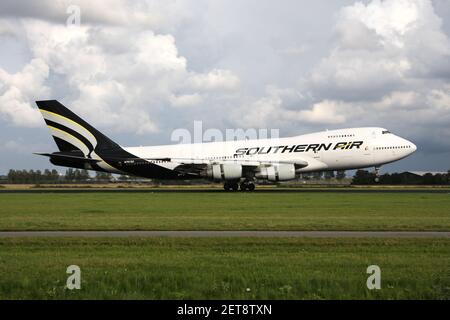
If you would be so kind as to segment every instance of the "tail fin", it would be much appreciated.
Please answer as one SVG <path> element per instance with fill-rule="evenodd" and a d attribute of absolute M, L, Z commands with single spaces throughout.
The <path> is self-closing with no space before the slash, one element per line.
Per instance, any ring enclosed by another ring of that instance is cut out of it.
<path fill-rule="evenodd" d="M 47 125 L 50 129 L 53 137 L 58 147 L 61 152 L 81 151 L 85 157 L 89 157 L 93 151 L 121 149 L 120 146 L 90 125 L 56 100 L 48 100 L 44 101 L 35 101 Z"/>

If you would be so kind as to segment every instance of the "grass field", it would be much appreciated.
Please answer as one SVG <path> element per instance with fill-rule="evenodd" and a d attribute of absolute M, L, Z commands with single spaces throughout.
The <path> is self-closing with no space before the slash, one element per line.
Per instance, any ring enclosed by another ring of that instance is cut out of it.
<path fill-rule="evenodd" d="M 344 192 L 336 193 L 302 192 L 231 193 L 219 192 L 207 193 L 147 192 L 127 193 L 113 192 L 83 193 L 28 193 L 0 194 L 0 230 L 407 230 L 450 231 L 450 195 L 445 193 L 360 193 Z"/>
<path fill-rule="evenodd" d="M 0 239 L 0 299 L 226 299 L 450 299 L 450 239 L 369 239 L 271 239 L 263 238 L 205 239 L 163 238 L 133 239 Z M 381 290 L 368 290 L 366 286 L 366 268 L 373 263 L 381 267 Z M 65 286 L 67 277 L 66 268 L 73 263 L 81 268 L 81 290 L 66 290 Z"/>
<path fill-rule="evenodd" d="M 108 239 L 86 238 L 0 238 L 0 299 L 299 299 L 450 299 L 450 239 L 378 239 L 238 238 L 112 238 Z M 102 191 L 94 193 L 0 193 L 0 230 L 409 230 L 450 231 L 450 195 L 446 193 L 423 193 L 285 192 L 229 193 L 221 192 L 139 192 L 127 193 Z M 82 290 L 65 290 L 67 267 L 73 264 L 80 266 L 82 271 Z M 367 267 L 373 264 L 380 266 L 382 274 L 382 290 L 370 290 L 366 289 Z"/>

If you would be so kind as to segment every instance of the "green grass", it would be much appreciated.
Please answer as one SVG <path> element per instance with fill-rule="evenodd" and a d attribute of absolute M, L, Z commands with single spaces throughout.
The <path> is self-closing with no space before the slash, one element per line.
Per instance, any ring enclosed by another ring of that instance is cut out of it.
<path fill-rule="evenodd" d="M 110 192 L 88 193 L 32 193 L 0 194 L 0 230 L 427 230 L 450 231 L 450 194 L 441 193 L 354 193 L 350 192 L 337 193 L 292 192 L 260 193 L 181 193 L 176 192 L 164 193 L 160 192 L 124 193 Z"/>
<path fill-rule="evenodd" d="M 369 239 L 233 238 L 190 238 L 66 239 L 51 238 L 47 239 L 0 239 L 0 299 L 240 299 L 450 299 L 450 239 Z M 67 276 L 66 267 L 73 264 L 81 267 L 81 290 L 68 291 L 65 287 Z M 381 290 L 370 290 L 366 289 L 367 267 L 373 263 L 381 267 Z"/>

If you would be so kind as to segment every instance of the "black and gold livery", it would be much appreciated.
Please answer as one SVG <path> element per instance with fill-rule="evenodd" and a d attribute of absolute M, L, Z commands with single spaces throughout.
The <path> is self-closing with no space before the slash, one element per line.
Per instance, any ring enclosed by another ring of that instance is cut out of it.
<path fill-rule="evenodd" d="M 159 166 L 152 161 L 147 160 L 158 160 L 156 159 L 142 159 L 126 151 L 119 145 L 100 132 L 56 100 L 48 100 L 44 101 L 35 101 L 41 112 L 44 119 L 51 132 L 59 151 L 51 153 L 35 153 L 39 155 L 48 156 L 52 164 L 60 166 L 70 167 L 108 172 L 122 173 L 151 178 L 170 179 L 179 179 L 187 178 L 191 179 L 197 177 L 184 174 Z M 165 159 L 165 161 L 170 161 L 170 159 Z"/>

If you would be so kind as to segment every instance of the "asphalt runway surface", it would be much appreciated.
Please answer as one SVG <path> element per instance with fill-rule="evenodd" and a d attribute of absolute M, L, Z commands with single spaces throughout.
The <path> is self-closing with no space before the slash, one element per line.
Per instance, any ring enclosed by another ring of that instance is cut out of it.
<path fill-rule="evenodd" d="M 127 237 L 139 237 L 143 238 L 150 237 L 251 237 L 269 237 L 273 238 L 282 237 L 324 238 L 450 238 L 450 232 L 418 231 L 5 231 L 0 233 L 0 238 L 40 237 L 71 237 L 78 238 Z"/>
<path fill-rule="evenodd" d="M 130 188 L 75 188 L 71 189 L 57 188 L 41 189 L 37 188 L 23 189 L 0 189 L 0 194 L 17 193 L 103 193 L 107 192 L 120 193 L 226 193 L 223 189 L 194 188 L 190 189 L 175 189 Z M 250 193 L 431 193 L 450 194 L 450 188 L 410 189 L 406 188 L 402 189 L 393 189 L 385 188 L 376 189 L 340 188 L 333 188 L 329 189 L 323 188 L 314 188 L 308 189 L 299 188 L 263 189 L 265 188 L 257 189 Z M 243 191 L 237 191 L 238 194 Z"/>

